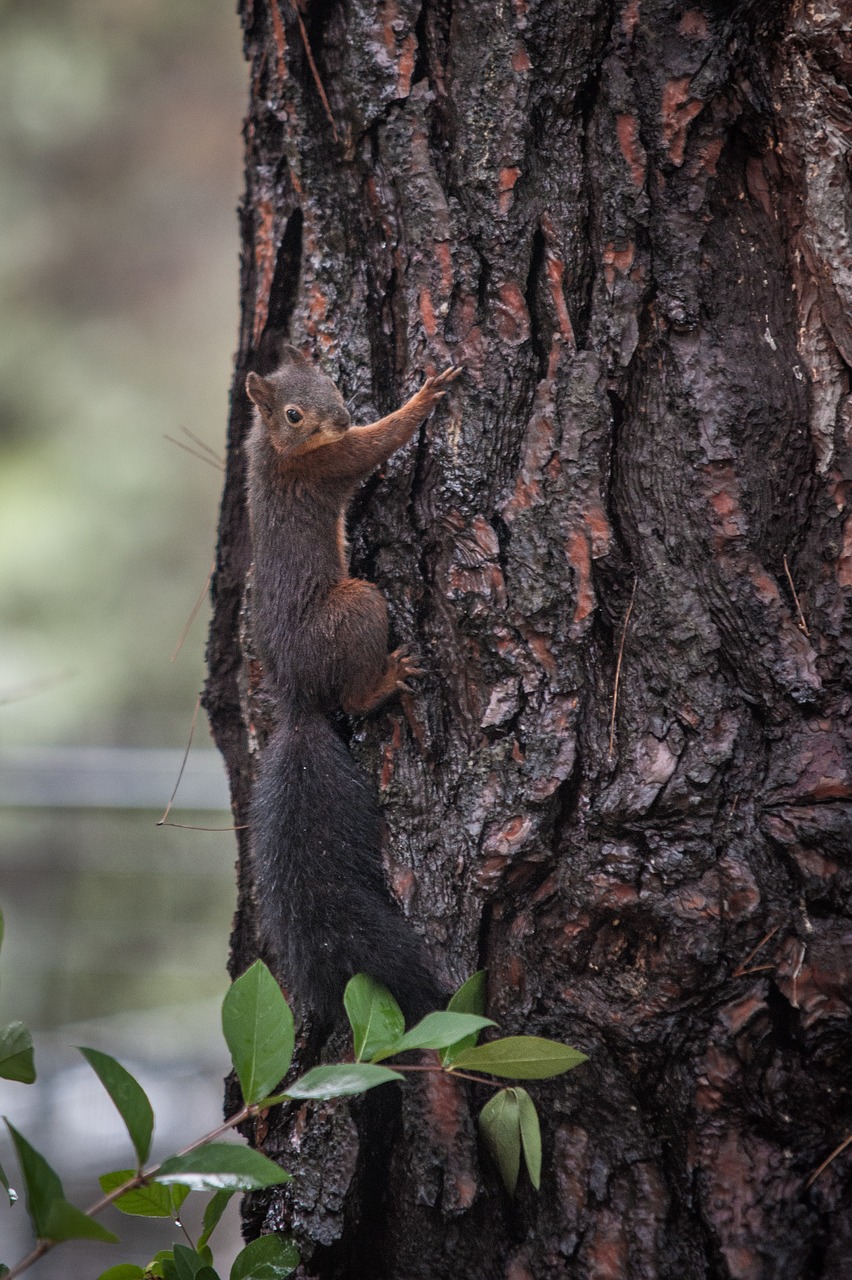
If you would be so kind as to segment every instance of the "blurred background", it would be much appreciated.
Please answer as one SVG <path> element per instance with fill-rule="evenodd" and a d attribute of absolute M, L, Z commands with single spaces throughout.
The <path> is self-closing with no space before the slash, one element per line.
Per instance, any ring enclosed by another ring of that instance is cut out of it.
<path fill-rule="evenodd" d="M 164 1155 L 218 1123 L 227 1060 L 218 1025 L 234 893 L 234 834 L 156 826 L 176 781 L 201 684 L 208 612 L 205 589 L 213 558 L 231 364 L 237 331 L 238 241 L 236 206 L 241 190 L 241 124 L 248 84 L 231 0 L 0 0 L 0 826 L 0 900 L 7 922 L 0 967 L 0 1025 L 21 1018 L 35 1031 L 38 1085 L 0 1084 L 0 1107 L 62 1174 L 67 1196 L 83 1206 L 98 1197 L 94 1173 L 130 1164 L 127 1139 L 104 1091 L 70 1046 L 85 1043 L 112 1053 L 138 1074 L 156 1102 L 155 1152 Z M 32 1268 L 34 1277 L 94 1276 L 118 1261 L 144 1262 L 176 1238 L 173 1227 L 114 1215 L 125 1247 L 67 1245 Z M 226 828 L 231 822 L 223 770 L 211 746 L 202 712 L 171 821 Z M 30 1246 L 23 1205 L 0 1206 L 0 1258 L 9 1264 Z M 0 1162 L 21 1186 L 8 1141 L 0 1135 Z M 204 600 L 179 652 L 180 639 L 198 598 Z M 235 1212 L 227 1228 L 236 1249 Z"/>

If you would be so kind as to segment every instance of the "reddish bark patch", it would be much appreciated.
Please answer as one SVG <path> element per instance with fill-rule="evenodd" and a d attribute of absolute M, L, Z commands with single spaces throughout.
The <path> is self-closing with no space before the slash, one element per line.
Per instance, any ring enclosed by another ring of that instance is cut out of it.
<path fill-rule="evenodd" d="M 521 170 L 517 167 L 502 167 L 498 173 L 499 205 L 500 212 L 504 214 L 508 212 L 513 202 L 513 189 L 521 174 Z"/>
<path fill-rule="evenodd" d="M 768 218 L 772 218 L 774 215 L 766 173 L 760 159 L 752 156 L 748 161 L 746 168 L 746 176 L 748 189 L 752 196 L 758 200 Z"/>
<path fill-rule="evenodd" d="M 576 346 L 574 333 L 564 294 L 564 284 L 565 264 L 556 251 L 556 234 L 551 215 L 545 212 L 541 219 L 541 227 L 546 246 L 546 272 L 560 335 L 572 348 Z M 558 344 L 554 344 L 554 348 L 550 354 L 548 377 L 553 378 L 558 362 Z"/>
<path fill-rule="evenodd" d="M 505 1280 L 534 1280 L 532 1272 L 528 1269 L 526 1265 L 518 1260 L 510 1260 L 505 1275 Z"/>
<path fill-rule="evenodd" d="M 589 1269 L 587 1274 L 594 1276 L 596 1280 L 624 1280 L 629 1274 L 629 1255 L 625 1224 L 617 1214 L 608 1210 L 602 1210 L 597 1216 L 594 1232 L 584 1250 L 585 1258 Z"/>
<path fill-rule="evenodd" d="M 637 116 L 626 113 L 621 113 L 616 116 L 616 131 L 619 144 L 622 154 L 629 168 L 635 185 L 640 189 L 644 183 L 647 163 L 647 156 L 639 138 L 639 128 Z"/>
<path fill-rule="evenodd" d="M 502 340 L 509 345 L 516 346 L 527 340 L 529 336 L 529 315 L 523 293 L 515 281 L 506 281 L 498 289 L 496 328 Z"/>
<path fill-rule="evenodd" d="M 640 0 L 628 0 L 621 14 L 621 18 L 622 28 L 627 39 L 631 40 L 639 21 Z"/>
<path fill-rule="evenodd" d="M 765 983 L 761 982 L 754 987 L 748 994 L 726 1006 L 719 1012 L 720 1019 L 732 1034 L 737 1034 L 748 1024 L 757 1013 L 766 1008 L 766 994 Z"/>
<path fill-rule="evenodd" d="M 583 518 L 587 528 L 590 541 L 592 557 L 596 559 L 608 554 L 611 548 L 612 534 L 610 523 L 601 505 L 596 503 L 583 510 Z"/>
<path fill-rule="evenodd" d="M 812 941 L 805 943 L 791 937 L 785 945 L 784 956 L 775 977 L 777 987 L 793 1007 L 801 1010 L 803 1027 L 807 1028 L 827 1018 L 847 1020 L 852 1012 L 852 929 L 842 923 L 835 926 L 820 926 L 823 932 Z"/>
<path fill-rule="evenodd" d="M 635 245 L 630 241 L 624 249 L 616 249 L 614 243 L 609 242 L 604 249 L 603 256 L 604 274 L 608 289 L 612 293 L 617 275 L 626 276 L 632 266 L 635 255 Z"/>
<path fill-rule="evenodd" d="M 717 165 L 723 146 L 724 140 L 722 136 L 699 143 L 696 148 L 690 162 L 689 169 L 690 174 L 695 174 L 702 171 L 709 177 L 715 177 L 717 170 Z"/>
<path fill-rule="evenodd" d="M 425 1075 L 426 1117 L 433 1138 L 444 1148 L 446 1165 L 445 1176 L 451 1178 L 453 1185 L 456 1210 L 467 1208 L 473 1203 L 477 1190 L 477 1184 L 467 1164 L 465 1157 L 465 1131 L 462 1118 L 466 1113 L 467 1104 L 460 1083 L 443 1073 L 436 1072 Z"/>
<path fill-rule="evenodd" d="M 552 251 L 548 249 L 546 263 L 548 280 L 561 337 L 573 346 L 575 342 L 574 334 L 565 299 L 563 287 L 564 273 L 564 264 Z"/>
<path fill-rule="evenodd" d="M 287 77 L 286 57 L 286 37 L 279 4 L 279 0 L 270 0 L 270 10 L 273 32 L 273 38 L 276 54 L 276 66 L 280 84 Z"/>
<path fill-rule="evenodd" d="M 253 342 L 257 344 L 267 323 L 271 285 L 274 277 L 276 254 L 274 239 L 275 211 L 272 203 L 269 199 L 258 200 L 256 207 L 257 219 L 254 243 L 255 269 L 257 281 L 253 328 Z"/>
<path fill-rule="evenodd" d="M 403 41 L 398 65 L 398 77 L 396 89 L 396 95 L 399 99 L 409 96 L 416 59 L 417 41 L 414 33 L 409 33 Z"/>
<path fill-rule="evenodd" d="M 852 515 L 844 521 L 842 547 L 837 563 L 837 580 L 840 586 L 847 588 L 852 587 Z"/>
<path fill-rule="evenodd" d="M 574 627 L 578 627 L 588 617 L 593 613 L 596 606 L 596 598 L 591 579 L 591 555 L 588 541 L 584 533 L 576 530 L 567 539 L 566 554 L 575 574 L 576 602 L 572 622 Z"/>
<path fill-rule="evenodd" d="M 531 70 L 532 65 L 526 49 L 524 45 L 520 43 L 516 47 L 515 51 L 512 56 L 511 64 L 514 71 L 519 74 L 525 73 Z"/>
<path fill-rule="evenodd" d="M 685 11 L 678 25 L 680 34 L 691 40 L 705 40 L 709 34 L 709 28 L 705 15 L 699 10 L 693 9 Z"/>
<path fill-rule="evenodd" d="M 419 307 L 422 325 L 427 337 L 431 339 L 435 337 L 437 330 L 437 324 L 435 311 L 431 296 L 428 289 L 424 288 L 420 290 L 419 299 Z"/>
<path fill-rule="evenodd" d="M 679 167 L 683 162 L 689 122 L 702 110 L 704 103 L 689 96 L 690 76 L 684 76 L 668 81 L 664 87 L 661 104 L 661 118 L 663 142 L 672 163 Z"/>
<path fill-rule="evenodd" d="M 454 281 L 451 248 L 449 241 L 437 241 L 434 246 L 435 257 L 439 265 L 440 271 L 440 288 L 442 295 L 447 296 L 451 294 Z"/>
<path fill-rule="evenodd" d="M 416 885 L 416 878 L 411 868 L 387 861 L 387 867 L 392 891 L 397 900 L 407 906 L 411 901 Z"/>
<path fill-rule="evenodd" d="M 384 790 L 389 786 L 395 771 L 395 757 L 402 743 L 401 725 L 398 718 L 394 716 L 391 740 L 383 745 L 380 778 L 380 787 Z"/>
<path fill-rule="evenodd" d="M 526 815 L 520 815 L 512 818 L 504 824 L 490 831 L 483 842 L 483 849 L 490 854 L 496 853 L 506 857 L 516 852 L 525 842 L 533 826 L 533 819 Z"/>
<path fill-rule="evenodd" d="M 529 647 L 542 667 L 549 676 L 554 676 L 557 671 L 557 663 L 549 642 L 549 637 L 528 629 L 524 629 L 524 635 Z"/>

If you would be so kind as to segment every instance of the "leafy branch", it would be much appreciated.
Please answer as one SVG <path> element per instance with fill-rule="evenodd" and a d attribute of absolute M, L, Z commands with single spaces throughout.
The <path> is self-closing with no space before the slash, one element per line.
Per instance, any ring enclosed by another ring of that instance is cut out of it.
<path fill-rule="evenodd" d="M 96 1049 L 80 1048 L 122 1117 L 135 1155 L 135 1167 L 105 1174 L 99 1179 L 104 1195 L 84 1212 L 66 1200 L 59 1177 L 40 1153 L 7 1121 L 19 1164 L 37 1245 L 10 1269 L 0 1263 L 0 1275 L 14 1280 L 59 1243 L 80 1237 L 116 1243 L 118 1238 L 94 1219 L 110 1204 L 128 1215 L 172 1218 L 181 1229 L 180 1206 L 192 1190 L 213 1191 L 198 1239 L 158 1253 L 145 1269 L 129 1262 L 108 1268 L 98 1280 L 219 1280 L 208 1241 L 232 1195 L 282 1184 L 292 1176 L 257 1150 L 218 1140 L 230 1130 L 276 1104 L 294 1100 L 326 1100 L 354 1095 L 413 1073 L 438 1072 L 497 1090 L 478 1116 L 480 1131 L 510 1194 L 515 1193 L 522 1157 L 533 1187 L 540 1187 L 542 1159 L 540 1124 L 532 1097 L 520 1086 L 502 1087 L 491 1077 L 530 1080 L 560 1075 L 585 1061 L 585 1055 L 565 1045 L 539 1037 L 517 1036 L 477 1043 L 482 1032 L 497 1025 L 484 1015 L 485 975 L 477 972 L 455 993 L 446 1010 L 428 1014 L 407 1032 L 399 1005 L 385 988 L 363 973 L 348 983 L 343 1000 L 353 1034 L 354 1062 L 317 1066 L 279 1090 L 291 1064 L 294 1046 L 293 1015 L 276 981 L 263 962 L 257 962 L 232 984 L 221 1007 L 223 1030 L 244 1105 L 221 1125 L 161 1163 L 147 1168 L 155 1122 L 152 1107 L 141 1085 L 118 1061 Z M 278 1235 L 266 1235 L 245 1246 L 233 1264 L 229 1280 L 282 1280 L 294 1271 L 300 1259 L 294 1242 Z M 0 1031 L 0 1075 L 17 1080 L 35 1079 L 31 1037 L 19 1023 Z M 413 1050 L 434 1050 L 432 1062 L 381 1064 Z M 1 1168 L 0 1178 L 13 1204 L 15 1197 Z"/>

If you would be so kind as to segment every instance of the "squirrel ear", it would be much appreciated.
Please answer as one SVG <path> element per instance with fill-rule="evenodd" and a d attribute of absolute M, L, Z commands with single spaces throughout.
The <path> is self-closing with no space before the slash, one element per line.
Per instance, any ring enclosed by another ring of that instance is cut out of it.
<path fill-rule="evenodd" d="M 257 407 L 262 412 L 270 413 L 274 403 L 274 387 L 270 380 L 263 378 L 255 372 L 249 372 L 246 379 L 245 389 L 249 398 Z"/>
<path fill-rule="evenodd" d="M 291 345 L 282 345 L 278 354 L 279 361 L 281 366 L 289 364 L 300 366 L 306 366 L 310 363 L 305 356 L 296 348 Z"/>

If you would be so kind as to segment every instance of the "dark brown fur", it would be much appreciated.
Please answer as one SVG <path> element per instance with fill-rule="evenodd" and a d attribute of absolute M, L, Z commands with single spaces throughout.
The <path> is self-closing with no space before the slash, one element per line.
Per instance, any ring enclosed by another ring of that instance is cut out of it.
<path fill-rule="evenodd" d="M 369 426 L 354 427 L 334 383 L 292 348 L 286 348 L 282 367 L 268 378 L 249 373 L 246 390 L 256 407 L 256 422 L 248 443 L 248 489 L 254 560 L 252 600 L 254 638 L 277 709 L 278 724 L 260 761 L 251 814 L 256 884 L 264 947 L 302 1001 L 324 1022 L 339 1014 L 343 987 L 353 972 L 366 971 L 390 987 L 410 1018 L 440 1004 L 442 992 L 430 974 L 421 942 L 403 919 L 384 886 L 380 857 L 381 819 L 375 797 L 327 720 L 339 708 L 351 713 L 371 711 L 420 672 L 405 647 L 388 655 L 388 613 L 382 593 L 372 584 L 349 576 L 344 521 L 347 504 L 359 483 L 411 437 L 460 371 L 453 369 L 429 380 L 401 409 Z"/>

